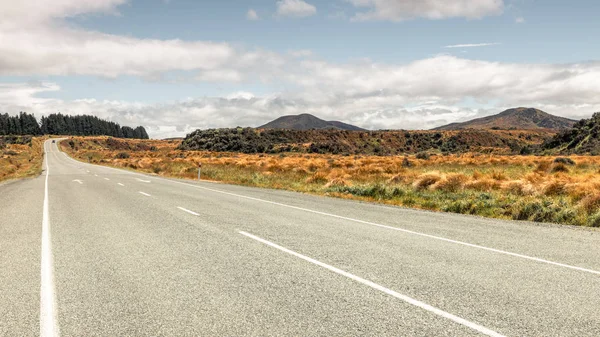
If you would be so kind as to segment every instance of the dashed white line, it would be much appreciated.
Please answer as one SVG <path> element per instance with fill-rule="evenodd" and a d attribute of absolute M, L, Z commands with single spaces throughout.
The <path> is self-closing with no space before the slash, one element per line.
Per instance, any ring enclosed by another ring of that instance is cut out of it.
<path fill-rule="evenodd" d="M 376 223 L 342 216 L 300 207 L 247 196 L 209 188 L 205 187 L 163 178 L 163 180 L 173 183 L 214 192 L 238 197 L 261 202 L 280 206 L 303 211 L 354 222 L 402 232 L 410 234 L 461 245 L 469 247 L 506 255 L 564 268 L 600 275 L 600 271 L 561 263 L 521 254 L 502 250 L 461 241 L 410 230 Z M 112 170 L 145 177 L 143 174 L 109 167 L 105 167 Z M 150 182 L 146 181 L 136 178 L 137 181 Z M 68 156 L 70 160 L 76 161 Z"/>
<path fill-rule="evenodd" d="M 59 329 L 57 317 L 56 297 L 55 292 L 53 270 L 53 262 L 51 244 L 49 213 L 48 188 L 49 167 L 48 160 L 48 156 L 46 156 L 46 169 L 45 186 L 43 210 L 42 235 L 41 250 L 41 275 L 40 298 L 40 337 L 59 337 Z"/>
<path fill-rule="evenodd" d="M 96 177 L 98 177 L 98 175 L 96 174 L 93 175 Z"/>
<path fill-rule="evenodd" d="M 139 191 L 139 193 L 145 196 L 150 197 L 151 195 L 141 191 Z"/>
<path fill-rule="evenodd" d="M 111 179 L 107 178 L 105 178 L 103 179 L 109 181 Z"/>
<path fill-rule="evenodd" d="M 430 312 L 434 314 L 450 320 L 479 332 L 488 336 L 500 337 L 504 336 L 490 329 L 452 314 L 410 297 L 397 292 L 373 282 L 327 264 L 314 259 L 291 250 L 264 239 L 243 231 L 238 232 L 245 236 L 277 249 L 301 259 L 329 270 L 343 276 L 399 299 L 405 302 Z"/>
<path fill-rule="evenodd" d="M 151 181 L 147 180 L 141 180 L 143 179 L 136 178 L 136 180 L 142 182 L 147 183 L 151 183 Z"/>
<path fill-rule="evenodd" d="M 179 209 L 190 214 L 197 216 L 201 215 L 197 213 L 190 210 L 186 209 L 182 207 L 176 207 Z"/>
<path fill-rule="evenodd" d="M 521 254 L 469 243 L 463 241 L 455 240 L 433 235 L 401 228 L 376 223 L 347 217 L 329 213 L 314 210 L 286 204 L 276 202 L 247 196 L 229 192 L 218 190 L 196 185 L 165 179 L 171 182 L 201 189 L 223 194 L 280 206 L 326 216 L 358 223 L 401 232 L 437 240 L 496 253 L 524 259 L 537 262 L 593 274 L 600 275 L 600 271 L 561 263 Z"/>
<path fill-rule="evenodd" d="M 117 185 L 121 186 L 125 186 L 125 185 L 121 183 L 117 183 Z"/>

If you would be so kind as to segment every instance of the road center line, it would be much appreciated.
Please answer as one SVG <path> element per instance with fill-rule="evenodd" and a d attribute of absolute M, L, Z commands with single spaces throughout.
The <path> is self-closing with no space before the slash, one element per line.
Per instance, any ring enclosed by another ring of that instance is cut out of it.
<path fill-rule="evenodd" d="M 289 208 L 340 219 L 368 225 L 402 232 L 414 235 L 425 237 L 450 243 L 462 245 L 468 247 L 506 255 L 555 266 L 593 274 L 600 275 L 600 271 L 575 266 L 552 261 L 526 255 L 520 254 L 461 241 L 446 238 L 433 235 L 410 230 L 371 222 L 342 216 L 295 206 L 252 197 L 191 184 L 174 180 L 161 178 L 166 181 L 173 183 L 233 196 L 270 204 Z M 105 167 L 113 170 L 145 177 L 143 174 L 109 167 Z M 67 158 L 76 161 L 69 157 Z M 137 178 L 137 180 L 142 180 Z"/>
<path fill-rule="evenodd" d="M 46 169 L 45 186 L 43 210 L 42 235 L 41 248 L 41 275 L 40 298 L 40 337 L 59 337 L 59 328 L 57 318 L 57 312 L 53 270 L 53 262 L 51 246 L 50 224 L 49 217 L 48 185 L 49 173 L 49 159 L 46 154 Z"/>
<path fill-rule="evenodd" d="M 111 179 L 107 178 L 105 178 L 103 179 L 109 181 Z"/>
<path fill-rule="evenodd" d="M 399 293 L 390 289 L 350 273 L 314 259 L 291 250 L 264 239 L 243 231 L 238 232 L 245 236 L 306 261 L 348 278 L 399 299 L 405 302 L 462 325 L 479 332 L 488 336 L 501 337 L 502 335 L 494 331 L 475 323 L 459 317 L 420 301 Z"/>
<path fill-rule="evenodd" d="M 139 191 L 139 193 L 145 196 L 150 197 L 151 195 L 141 191 Z"/>
<path fill-rule="evenodd" d="M 150 183 L 152 181 L 147 180 L 143 180 L 138 178 L 136 178 L 136 180 L 142 182 L 146 183 Z"/>
<path fill-rule="evenodd" d="M 197 213 L 190 210 L 186 209 L 182 207 L 176 207 L 179 209 L 183 211 L 196 216 L 200 216 L 201 215 Z"/>
<path fill-rule="evenodd" d="M 125 186 L 125 185 L 121 183 L 116 183 L 120 186 Z"/>

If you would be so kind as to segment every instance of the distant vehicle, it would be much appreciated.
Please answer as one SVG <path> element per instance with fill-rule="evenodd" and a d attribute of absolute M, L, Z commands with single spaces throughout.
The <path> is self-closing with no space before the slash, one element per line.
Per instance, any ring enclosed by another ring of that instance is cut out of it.
<path fill-rule="evenodd" d="M 55 143 L 55 140 L 52 140 L 52 143 Z"/>

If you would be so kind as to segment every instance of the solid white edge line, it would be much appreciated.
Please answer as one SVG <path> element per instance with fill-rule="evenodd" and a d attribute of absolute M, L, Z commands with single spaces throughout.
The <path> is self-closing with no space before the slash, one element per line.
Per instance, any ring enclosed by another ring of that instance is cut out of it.
<path fill-rule="evenodd" d="M 399 299 L 407 303 L 420 308 L 447 319 L 489 336 L 498 337 L 504 336 L 492 330 L 475 323 L 462 318 L 405 295 L 399 293 L 395 291 L 340 269 L 301 254 L 249 233 L 243 231 L 239 231 L 240 234 L 255 240 L 306 261 L 324 268 L 328 270 L 351 279 Z"/>
<path fill-rule="evenodd" d="M 333 214 L 280 203 L 238 194 L 209 188 L 201 186 L 173 180 L 160 178 L 165 181 L 214 192 L 238 197 L 247 199 L 294 209 L 354 222 L 378 227 L 402 232 L 410 234 L 461 245 L 469 247 L 520 258 L 551 265 L 579 271 L 593 274 L 600 275 L 600 271 L 590 269 L 561 263 L 521 254 L 483 246 L 437 236 L 396 227 L 384 225 L 362 220 L 350 218 Z M 102 167 L 121 172 L 125 172 L 134 175 L 145 177 L 145 175 L 140 173 L 122 170 L 115 168 L 104 166 L 100 166 Z M 77 163 L 81 163 L 70 157 L 66 157 Z"/>
<path fill-rule="evenodd" d="M 48 153 L 46 150 L 45 158 L 46 162 L 46 169 L 45 186 L 43 212 L 41 250 L 41 270 L 40 301 L 40 337 L 59 337 L 59 329 L 57 317 L 56 299 L 54 283 L 53 268 L 53 261 L 51 245 L 50 224 L 49 218 L 48 183 L 49 172 Z M 47 149 L 46 145 L 44 148 Z"/>
<path fill-rule="evenodd" d="M 196 216 L 200 216 L 201 215 L 197 213 L 179 206 L 177 208 L 183 211 Z"/>
<path fill-rule="evenodd" d="M 140 191 L 139 192 L 139 193 L 145 196 L 150 197 L 151 195 L 147 193 Z"/>
<path fill-rule="evenodd" d="M 600 275 L 600 271 L 574 266 L 547 260 L 539 258 L 488 247 L 483 246 L 446 238 L 414 231 L 401 228 L 384 225 L 362 220 L 342 216 L 323 212 L 304 208 L 280 203 L 232 193 L 199 186 L 171 180 L 168 181 L 215 192 L 247 199 L 271 204 L 312 213 L 349 221 L 406 233 L 423 237 L 461 245 L 469 247 L 488 251 L 520 258 L 538 262 L 584 272 Z"/>

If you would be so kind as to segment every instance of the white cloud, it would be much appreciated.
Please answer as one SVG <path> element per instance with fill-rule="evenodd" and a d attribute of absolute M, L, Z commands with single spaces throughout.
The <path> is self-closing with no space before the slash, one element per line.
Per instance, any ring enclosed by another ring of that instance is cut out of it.
<path fill-rule="evenodd" d="M 500 43 L 479 43 L 475 44 L 462 44 L 450 45 L 443 47 L 446 48 L 469 48 L 480 47 L 491 46 L 500 45 Z"/>
<path fill-rule="evenodd" d="M 302 0 L 281 0 L 277 2 L 277 10 L 276 15 L 282 17 L 305 17 L 314 15 L 317 12 L 316 7 Z"/>
<path fill-rule="evenodd" d="M 525 18 L 521 17 L 517 17 L 515 20 L 515 22 L 519 24 L 524 23 L 526 22 Z"/>
<path fill-rule="evenodd" d="M 117 7 L 125 3 L 125 0 L 58 0 L 49 5 L 40 5 L 38 0 L 24 0 L 24 1 L 0 4 L 0 76 L 89 75 L 112 78 L 124 75 L 158 78 L 163 74 L 173 71 L 189 71 L 198 73 L 197 78 L 213 81 L 240 82 L 248 71 L 241 71 L 247 69 L 275 68 L 279 59 L 271 53 L 258 51 L 246 51 L 234 48 L 226 43 L 199 41 L 145 39 L 107 34 L 80 29 L 73 25 L 64 23 L 63 18 L 99 13 L 117 13 Z M 30 8 L 38 8 L 34 12 Z"/>
<path fill-rule="evenodd" d="M 249 9 L 246 15 L 246 17 L 248 20 L 255 21 L 260 19 L 258 13 L 253 9 Z"/>
<path fill-rule="evenodd" d="M 145 125 L 152 137 L 184 135 L 196 128 L 243 126 L 256 126 L 284 114 L 311 113 L 330 120 L 337 119 L 368 128 L 426 128 L 497 112 L 505 108 L 519 106 L 534 106 L 556 114 L 578 118 L 600 110 L 600 62 L 565 64 L 520 64 L 480 61 L 445 55 L 399 64 L 378 63 L 367 60 L 351 63 L 333 63 L 320 60 L 305 49 L 282 54 L 261 50 L 241 50 L 224 43 L 196 41 L 143 39 L 86 31 L 64 23 L 62 18 L 99 13 L 115 13 L 124 0 L 56 0 L 51 8 L 33 6 L 40 0 L 27 0 L 9 5 L 0 3 L 0 75 L 44 76 L 49 75 L 89 75 L 117 78 L 122 75 L 158 78 L 172 71 L 185 71 L 186 77 L 208 82 L 240 84 L 253 81 L 264 83 L 276 93 L 259 97 L 244 91 L 222 97 L 194 98 L 164 104 L 145 104 L 137 102 L 96 100 L 92 95 L 75 101 L 41 97 L 60 90 L 59 83 L 0 83 L 0 110 L 12 113 L 27 111 L 39 115 L 60 112 L 72 114 L 91 114 L 127 125 Z M 502 8 L 502 1 L 470 1 L 471 7 L 465 11 L 463 1 L 418 1 L 352 0 L 354 4 L 371 8 L 371 19 L 397 20 L 413 17 L 441 18 L 455 16 L 478 17 L 495 13 Z M 295 1 L 288 0 L 277 3 L 280 8 Z M 30 6 L 40 9 L 29 17 Z M 454 3 L 450 11 L 445 4 Z M 490 44 L 470 44 L 463 47 Z M 290 8 L 283 11 L 291 16 Z"/>
<path fill-rule="evenodd" d="M 259 97 L 243 91 L 220 97 L 194 98 L 163 104 L 144 104 L 133 102 L 84 99 L 70 101 L 38 97 L 39 93 L 60 90 L 57 84 L 48 83 L 0 84 L 0 111 L 28 111 L 40 115 L 59 111 L 72 114 L 92 114 L 127 125 L 145 125 L 152 137 L 181 136 L 197 128 L 247 126 L 257 126 L 284 114 L 311 113 L 328 120 L 340 120 L 367 128 L 400 129 L 430 128 L 444 124 L 497 113 L 507 108 L 521 106 L 537 107 L 554 114 L 575 118 L 585 117 L 600 109 L 600 62 L 573 64 L 519 64 L 479 61 L 447 56 L 439 56 L 404 64 L 380 64 L 367 61 L 349 64 L 335 64 L 314 60 L 287 61 L 277 73 L 285 85 L 290 85 L 295 89 Z"/>
<path fill-rule="evenodd" d="M 310 50 L 303 49 L 301 50 L 290 50 L 288 53 L 292 56 L 298 58 L 304 58 L 313 56 L 313 52 Z"/>
<path fill-rule="evenodd" d="M 360 8 L 363 7 L 369 10 L 360 12 L 355 15 L 354 19 L 358 21 L 375 20 L 400 21 L 417 18 L 438 19 L 461 17 L 472 19 L 479 19 L 486 16 L 502 14 L 504 7 L 504 0 L 347 0 L 355 6 Z"/>

